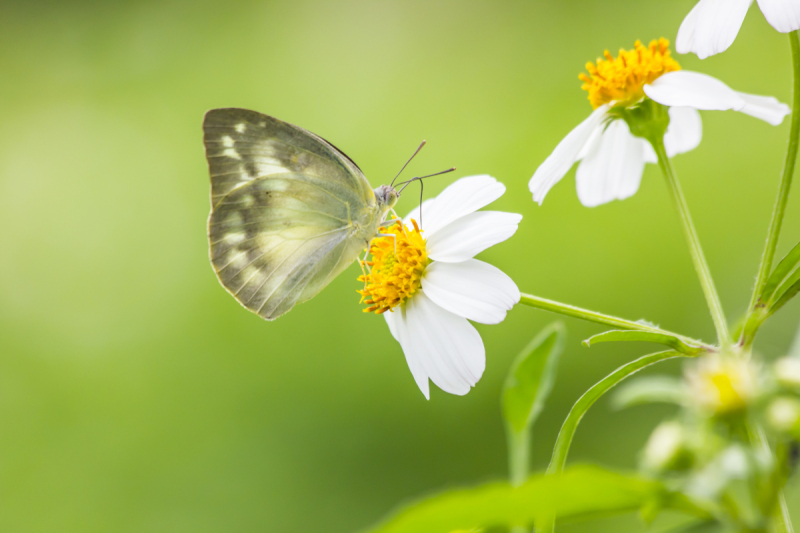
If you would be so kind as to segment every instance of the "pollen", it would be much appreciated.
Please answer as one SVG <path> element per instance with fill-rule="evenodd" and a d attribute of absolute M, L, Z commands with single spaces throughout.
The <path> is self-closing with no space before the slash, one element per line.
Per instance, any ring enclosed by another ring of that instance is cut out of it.
<path fill-rule="evenodd" d="M 422 275 L 430 261 L 427 256 L 426 245 L 416 221 L 412 220 L 413 231 L 406 229 L 399 219 L 395 224 L 387 228 L 383 234 L 388 236 L 375 239 L 369 251 L 372 260 L 361 263 L 365 273 L 357 279 L 364 283 L 364 289 L 357 292 L 362 295 L 362 302 L 368 306 L 364 311 L 381 314 L 405 303 L 421 286 Z"/>
<path fill-rule="evenodd" d="M 605 59 L 599 57 L 595 63 L 590 62 L 586 64 L 587 73 L 579 74 L 579 79 L 584 82 L 582 88 L 589 93 L 588 99 L 595 109 L 604 104 L 627 107 L 641 100 L 645 96 L 643 87 L 666 73 L 680 70 L 680 66 L 671 56 L 668 39 L 653 40 L 646 48 L 640 41 L 636 41 L 633 51 L 621 49 L 616 59 L 607 49 L 604 53 Z"/>

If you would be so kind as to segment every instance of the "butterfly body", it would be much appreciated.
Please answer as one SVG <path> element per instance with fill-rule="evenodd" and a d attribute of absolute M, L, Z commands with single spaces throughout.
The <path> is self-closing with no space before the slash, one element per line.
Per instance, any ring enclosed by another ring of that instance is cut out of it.
<path fill-rule="evenodd" d="M 204 141 L 211 179 L 211 212 L 208 222 L 209 252 L 211 263 L 220 282 L 243 306 L 270 321 L 314 296 L 357 258 L 377 233 L 398 196 L 393 187 L 384 185 L 373 190 L 357 165 L 334 146 L 311 132 L 263 114 L 243 109 L 230 108 L 209 110 L 204 119 Z"/>

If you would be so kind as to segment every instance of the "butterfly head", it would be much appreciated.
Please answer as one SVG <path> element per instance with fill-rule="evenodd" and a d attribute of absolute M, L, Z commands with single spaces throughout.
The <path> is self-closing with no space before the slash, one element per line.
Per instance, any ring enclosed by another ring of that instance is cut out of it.
<path fill-rule="evenodd" d="M 394 207 L 400 195 L 392 185 L 383 185 L 373 190 L 379 206 L 389 209 Z"/>

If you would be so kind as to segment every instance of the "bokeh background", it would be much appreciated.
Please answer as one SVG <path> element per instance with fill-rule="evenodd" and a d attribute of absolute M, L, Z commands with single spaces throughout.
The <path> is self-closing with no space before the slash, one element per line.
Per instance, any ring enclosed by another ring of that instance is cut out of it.
<path fill-rule="evenodd" d="M 572 173 L 553 189 L 542 208 L 531 202 L 526 181 L 562 137 L 591 111 L 577 76 L 586 61 L 639 40 L 674 36 L 694 1 L 385 1 L 199 2 L 195 1 L 1 2 L 0 11 L 0 530 L 11 532 L 349 532 L 368 526 L 403 500 L 437 489 L 505 476 L 506 460 L 498 397 L 512 357 L 555 315 L 518 306 L 500 326 L 477 326 L 487 346 L 487 373 L 465 398 L 434 391 L 429 402 L 420 393 L 382 319 L 361 312 L 355 264 L 318 296 L 272 324 L 242 309 L 218 284 L 207 260 L 208 175 L 201 140 L 201 119 L 209 107 L 248 107 L 305 127 L 329 139 L 359 163 L 374 186 L 388 181 L 423 138 L 429 143 L 409 169 L 415 175 L 457 166 L 459 176 L 490 172 L 508 186 L 508 193 L 491 207 L 525 215 L 516 237 L 481 255 L 510 274 L 524 291 L 635 319 L 646 318 L 667 328 L 712 341 L 713 329 L 658 168 L 649 165 L 637 196 L 590 210 L 578 204 Z M 776 128 L 734 112 L 706 112 L 702 145 L 675 161 L 729 317 L 741 315 L 748 301 L 784 156 L 788 123 Z M 753 8 L 731 50 L 701 63 L 695 56 L 678 56 L 683 67 L 715 75 L 739 90 L 790 99 L 789 43 Z M 533 467 L 544 468 L 561 421 L 579 393 L 618 365 L 654 348 L 646 345 L 579 345 L 600 328 L 565 318 L 570 336 L 552 399 L 535 431 Z M 604 400 L 589 413 L 578 431 L 571 458 L 634 469 L 642 442 L 670 408 L 642 407 L 615 413 Z M 786 351 L 800 319 L 800 307 L 795 301 L 764 327 L 757 346 L 770 359 Z M 800 238 L 800 189 L 790 201 L 779 254 Z M 633 517 L 574 526 L 563 531 L 640 531 L 645 527 Z M 425 193 L 436 194 L 455 177 L 429 180 Z M 399 212 L 408 212 L 418 199 L 411 193 L 401 200 Z M 790 501 L 800 521 L 800 490 L 790 491 Z M 650 530 L 667 527 L 668 516 Z"/>

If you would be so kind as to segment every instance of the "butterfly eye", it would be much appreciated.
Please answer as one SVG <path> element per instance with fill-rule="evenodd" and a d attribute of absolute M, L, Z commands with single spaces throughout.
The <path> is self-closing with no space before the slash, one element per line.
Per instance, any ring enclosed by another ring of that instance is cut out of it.
<path fill-rule="evenodd" d="M 391 188 L 388 192 L 387 204 L 390 208 L 394 206 L 397 202 L 400 196 L 398 192 L 393 188 Z"/>

